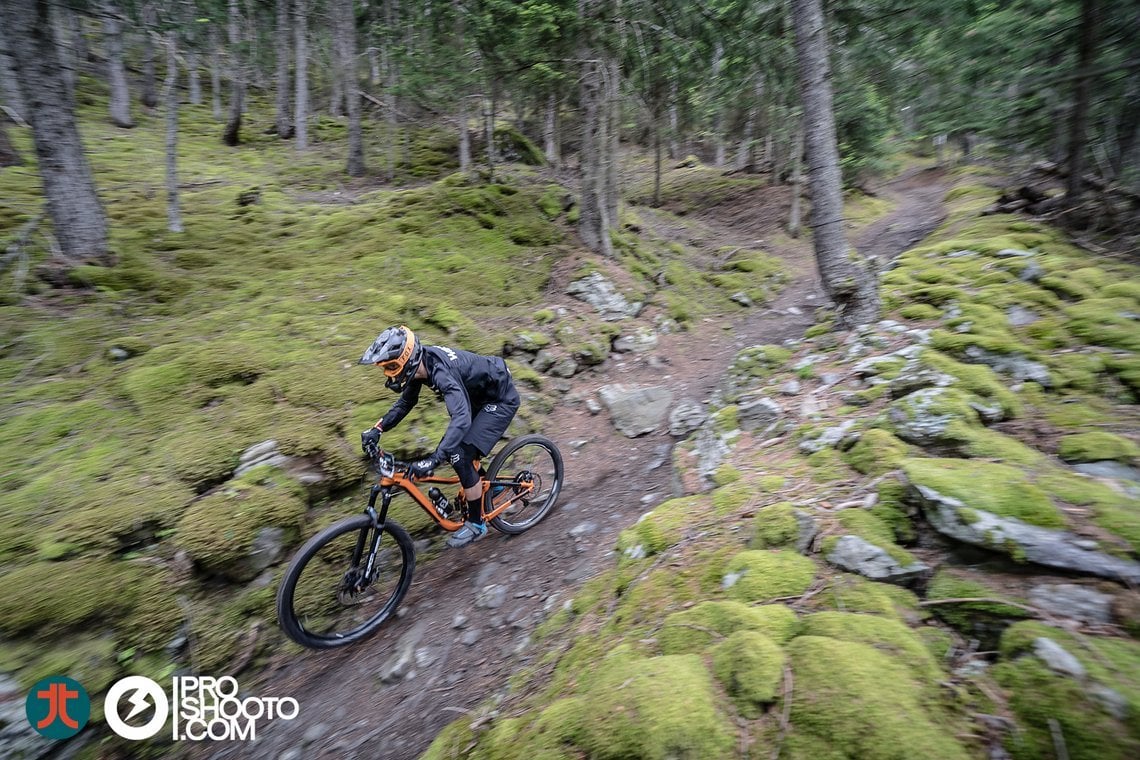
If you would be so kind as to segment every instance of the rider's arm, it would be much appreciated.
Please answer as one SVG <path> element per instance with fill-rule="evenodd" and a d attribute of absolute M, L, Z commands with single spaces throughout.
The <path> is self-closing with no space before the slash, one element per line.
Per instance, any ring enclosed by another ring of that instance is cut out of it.
<path fill-rule="evenodd" d="M 445 461 L 452 452 L 456 451 L 471 426 L 472 416 L 467 392 L 457 377 L 441 367 L 434 373 L 433 382 L 442 395 L 450 417 L 450 423 L 434 454 L 437 461 Z"/>
<path fill-rule="evenodd" d="M 418 402 L 422 383 L 417 381 L 411 381 L 406 386 L 398 399 L 377 424 L 377 428 L 383 431 L 389 431 L 399 424 Z"/>

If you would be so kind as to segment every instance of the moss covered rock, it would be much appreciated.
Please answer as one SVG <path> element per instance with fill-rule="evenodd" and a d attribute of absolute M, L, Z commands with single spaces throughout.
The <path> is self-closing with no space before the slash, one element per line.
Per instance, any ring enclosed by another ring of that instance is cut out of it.
<path fill-rule="evenodd" d="M 728 563 L 724 582 L 731 598 L 747 602 L 765 601 L 775 598 L 802 594 L 812 582 L 816 571 L 815 564 L 808 558 L 788 550 L 764 551 L 752 550 L 739 553 Z"/>
<path fill-rule="evenodd" d="M 951 719 L 932 703 L 931 694 L 934 685 L 923 681 L 912 668 L 871 644 L 812 635 L 799 637 L 786 646 L 796 678 L 791 715 L 794 736 L 805 737 L 795 754 L 799 757 L 840 757 L 867 760 L 906 760 L 917 757 L 963 760 L 971 756 L 955 737 L 956 729 Z M 831 754 L 811 754 L 810 749 L 823 747 Z"/>
<path fill-rule="evenodd" d="M 1131 463 L 1140 458 L 1140 446 L 1126 438 L 1106 432 L 1095 431 L 1065 436 L 1060 440 L 1058 454 L 1064 461 L 1076 463 L 1112 460 Z"/>
<path fill-rule="evenodd" d="M 1003 517 L 1013 517 L 1030 524 L 1044 527 L 1059 528 L 1065 526 L 1065 520 L 1043 490 L 1031 482 L 1025 472 L 1012 466 L 963 460 L 927 458 L 904 459 L 902 469 L 912 486 L 920 486 L 960 501 L 969 508 L 986 511 Z"/>
<path fill-rule="evenodd" d="M 790 639 L 798 629 L 797 617 L 790 609 L 782 605 L 751 606 L 735 601 L 705 601 L 687 610 L 673 614 L 666 618 L 657 637 L 659 647 L 664 654 L 678 654 L 702 652 L 710 645 L 738 631 L 748 630 L 761 633 L 771 640 L 781 643 Z"/>
<path fill-rule="evenodd" d="M 300 489 L 284 478 L 273 478 L 266 472 L 263 482 L 236 481 L 228 488 L 199 500 L 188 511 L 178 526 L 177 542 L 206 573 L 240 581 L 249 580 L 277 560 L 282 549 L 297 539 L 306 508 Z"/>
<path fill-rule="evenodd" d="M 754 631 L 743 630 L 732 634 L 711 650 L 713 671 L 743 716 L 747 718 L 756 718 L 762 713 L 764 706 L 774 701 L 779 691 L 783 679 L 786 657 L 778 645 L 762 634 Z"/>
<path fill-rule="evenodd" d="M 871 475 L 878 475 L 897 468 L 907 453 L 907 445 L 885 430 L 874 428 L 864 432 L 857 443 L 845 455 L 845 459 L 850 466 L 861 473 Z"/>

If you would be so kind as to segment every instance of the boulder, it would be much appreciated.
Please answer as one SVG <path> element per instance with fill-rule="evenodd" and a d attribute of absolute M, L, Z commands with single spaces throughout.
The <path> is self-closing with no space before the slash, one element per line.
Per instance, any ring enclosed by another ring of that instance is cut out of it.
<path fill-rule="evenodd" d="M 927 565 L 917 561 L 904 567 L 884 549 L 857 536 L 845 535 L 838 539 L 826 557 L 828 562 L 842 569 L 862 575 L 873 580 L 901 584 L 909 582 L 930 572 L 931 568 Z"/>
<path fill-rule="evenodd" d="M 708 419 L 708 415 L 703 406 L 691 399 L 683 398 L 672 410 L 669 415 L 669 433 L 675 437 L 683 438 L 697 429 Z"/>
<path fill-rule="evenodd" d="M 1030 604 L 1057 616 L 1094 624 L 1109 624 L 1112 619 L 1111 607 L 1113 599 L 1111 595 L 1102 593 L 1093 588 L 1074 584 L 1038 584 L 1031 589 L 1028 596 Z"/>
<path fill-rule="evenodd" d="M 656 348 L 658 344 L 658 335 L 650 329 L 643 327 L 631 334 L 622 335 L 613 341 L 613 351 L 620 353 L 646 353 Z"/>
<path fill-rule="evenodd" d="M 612 282 L 597 271 L 570 284 L 565 293 L 593 306 L 604 321 L 615 321 L 635 316 L 642 310 L 642 303 L 630 303 L 616 289 Z"/>
<path fill-rule="evenodd" d="M 618 384 L 610 384 L 602 387 L 599 391 L 599 398 L 610 413 L 614 426 L 624 435 L 631 438 L 653 432 L 662 424 L 673 402 L 673 393 L 661 386 L 631 387 Z"/>
<path fill-rule="evenodd" d="M 965 347 L 964 358 L 966 362 L 988 366 L 997 372 L 1010 376 L 1017 382 L 1028 381 L 1035 382 L 1047 389 L 1052 388 L 1052 380 L 1048 370 L 1043 364 L 1031 360 L 1019 354 L 1003 354 L 992 352 L 975 345 Z"/>
<path fill-rule="evenodd" d="M 893 402 L 888 409 L 888 418 L 896 435 L 904 441 L 924 446 L 940 443 L 951 437 L 950 427 L 955 421 L 973 425 L 978 419 L 978 414 L 970 405 L 967 397 L 953 388 L 923 388 Z"/>
<path fill-rule="evenodd" d="M 837 426 L 825 429 L 818 437 L 802 441 L 799 445 L 801 451 L 808 454 L 814 453 L 826 448 L 834 448 L 842 441 L 857 420 L 849 419 Z"/>
<path fill-rule="evenodd" d="M 762 430 L 767 433 L 779 420 L 782 414 L 782 408 L 772 399 L 765 397 L 758 397 L 750 394 L 740 398 L 737 403 L 737 417 L 740 428 L 746 431 L 753 431 Z"/>
<path fill-rule="evenodd" d="M 960 500 L 944 495 L 929 487 L 911 482 L 907 494 L 921 505 L 928 520 L 939 533 L 963 542 L 1009 554 L 1018 559 L 1052 567 L 1104 577 L 1130 584 L 1140 583 L 1140 563 L 1099 552 L 1095 543 L 1067 531 L 1032 525 L 1015 518 L 999 516 L 990 512 L 970 507 Z"/>

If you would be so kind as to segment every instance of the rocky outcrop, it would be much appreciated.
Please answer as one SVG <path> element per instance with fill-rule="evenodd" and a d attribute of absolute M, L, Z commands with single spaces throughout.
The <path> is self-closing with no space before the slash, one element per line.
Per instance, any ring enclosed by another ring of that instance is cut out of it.
<path fill-rule="evenodd" d="M 931 569 L 928 565 L 916 561 L 905 566 L 901 564 L 884 549 L 857 536 L 846 535 L 839 538 L 826 556 L 827 561 L 840 568 L 875 580 L 902 584 L 912 581 L 929 573 Z"/>
<path fill-rule="evenodd" d="M 615 287 L 613 283 L 600 273 L 595 272 L 580 279 L 573 281 L 567 289 L 566 293 L 593 306 L 604 321 L 615 321 L 637 316 L 644 306 L 639 302 L 629 302 Z"/>
<path fill-rule="evenodd" d="M 614 425 L 623 435 L 632 438 L 656 431 L 664 421 L 673 400 L 672 392 L 660 386 L 632 387 L 616 384 L 603 386 L 599 391 L 599 398 L 610 414 Z"/>

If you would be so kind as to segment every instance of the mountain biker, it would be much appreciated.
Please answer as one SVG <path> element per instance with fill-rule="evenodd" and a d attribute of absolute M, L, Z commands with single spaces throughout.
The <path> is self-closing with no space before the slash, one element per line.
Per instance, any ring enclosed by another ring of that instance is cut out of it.
<path fill-rule="evenodd" d="M 465 525 L 446 542 L 449 547 L 459 548 L 483 537 L 487 531 L 482 514 L 483 483 L 472 462 L 484 458 L 505 432 L 520 405 L 520 398 L 504 359 L 446 347 L 422 345 L 410 328 L 402 326 L 386 328 L 364 353 L 359 363 L 381 366 L 387 379 L 384 385 L 401 395 L 388 412 L 371 428 L 361 433 L 362 448 L 369 457 L 376 457 L 381 432 L 394 428 L 418 402 L 422 387 L 426 385 L 443 400 L 450 416 L 450 424 L 432 456 L 410 464 L 409 473 L 414 477 L 428 477 L 442 462 L 449 461 L 459 477 L 466 509 Z"/>

